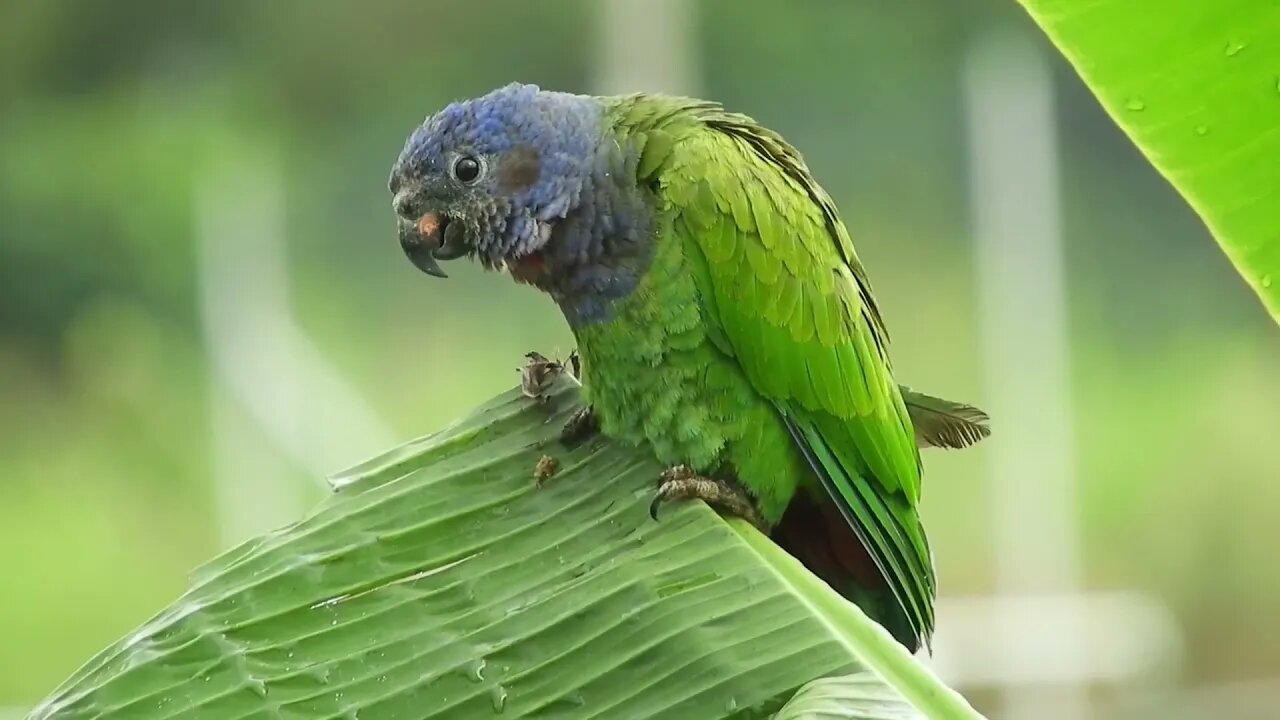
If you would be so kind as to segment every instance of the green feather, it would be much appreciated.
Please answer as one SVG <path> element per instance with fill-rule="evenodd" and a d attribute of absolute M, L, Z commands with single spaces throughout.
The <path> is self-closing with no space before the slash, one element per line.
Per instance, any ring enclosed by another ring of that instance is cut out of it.
<path fill-rule="evenodd" d="M 885 330 L 865 272 L 832 200 L 811 176 L 799 154 L 776 133 L 703 101 L 641 95 L 601 100 L 619 144 L 638 152 L 637 179 L 657 189 L 657 206 L 664 221 L 652 267 L 613 321 L 576 330 L 584 356 L 595 354 L 589 363 L 591 392 L 605 431 L 649 442 L 664 460 L 687 463 L 695 455 L 710 469 L 729 461 L 742 483 L 759 498 L 765 518 L 776 522 L 798 486 L 822 487 L 874 561 L 895 600 L 886 626 L 907 630 L 899 639 L 913 648 L 933 632 L 934 570 L 916 506 L 920 495 L 920 462 L 912 417 L 891 374 Z M 943 442 L 961 437 L 955 417 L 930 406 L 926 411 L 952 420 L 926 426 L 927 437 Z M 676 313 L 664 326 L 648 305 L 694 308 L 695 321 Z"/>
<path fill-rule="evenodd" d="M 638 179 L 647 180 L 655 176 L 673 150 L 675 143 L 675 137 L 671 134 L 660 130 L 656 130 L 641 136 L 643 145 L 640 159 L 636 171 Z"/>
<path fill-rule="evenodd" d="M 900 529 L 882 496 L 855 474 L 849 475 L 848 463 L 837 456 L 819 429 L 801 415 L 787 415 L 788 426 L 829 496 L 840 498 L 839 509 L 885 579 L 899 607 L 904 613 L 909 635 L 897 639 L 914 650 L 922 638 L 926 643 L 933 630 L 932 591 L 930 581 L 923 578 L 918 566 L 910 561 L 911 553 L 903 553 L 904 540 Z M 892 629 L 896 623 L 880 621 Z"/>

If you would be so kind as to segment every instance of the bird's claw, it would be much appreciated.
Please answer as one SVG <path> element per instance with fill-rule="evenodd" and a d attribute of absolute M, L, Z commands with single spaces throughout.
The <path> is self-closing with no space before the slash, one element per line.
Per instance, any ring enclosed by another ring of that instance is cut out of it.
<path fill-rule="evenodd" d="M 561 442 L 567 446 L 572 447 L 576 445 L 599 432 L 599 420 L 592 407 L 588 405 L 577 409 L 565 424 L 560 435 Z"/>
<path fill-rule="evenodd" d="M 663 494 L 660 489 L 655 495 L 649 507 L 649 513 L 652 519 L 655 521 L 659 520 L 659 516 L 658 512 L 661 505 L 664 500 Z"/>
<path fill-rule="evenodd" d="M 668 501 L 682 499 L 700 499 L 720 512 L 742 518 L 764 532 L 765 526 L 751 497 L 737 481 L 701 476 L 688 465 L 678 465 L 665 470 L 659 477 L 659 487 L 649 507 L 649 514 L 656 522 L 661 505 Z"/>

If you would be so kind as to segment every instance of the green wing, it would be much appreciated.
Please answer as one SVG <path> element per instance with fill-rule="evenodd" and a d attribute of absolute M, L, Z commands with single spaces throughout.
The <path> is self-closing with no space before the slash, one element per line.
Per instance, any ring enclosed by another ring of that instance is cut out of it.
<path fill-rule="evenodd" d="M 780 409 L 792 434 L 826 490 L 876 564 L 906 618 L 916 646 L 932 634 L 935 585 L 931 554 L 916 509 L 920 493 L 920 465 L 910 417 L 891 374 L 886 351 L 887 337 L 864 272 L 831 199 L 812 178 L 798 153 L 779 136 L 744 116 L 727 113 L 714 104 L 682 99 L 637 96 L 613 101 L 641 150 L 638 173 L 643 181 L 652 183 L 673 217 L 673 231 L 699 249 L 706 264 L 704 298 L 718 322 L 722 350 L 736 358 L 754 387 Z"/>

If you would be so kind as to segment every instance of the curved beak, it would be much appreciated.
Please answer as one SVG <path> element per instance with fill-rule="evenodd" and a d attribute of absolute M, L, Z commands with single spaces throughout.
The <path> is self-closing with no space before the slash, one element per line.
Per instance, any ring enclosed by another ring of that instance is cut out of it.
<path fill-rule="evenodd" d="M 465 247 L 458 248 L 458 232 L 448 233 L 449 222 L 448 217 L 438 213 L 426 213 L 415 222 L 403 219 L 399 223 L 398 233 L 402 249 L 408 259 L 423 273 L 446 279 L 447 275 L 441 268 L 437 260 L 446 260 L 458 257 L 466 252 Z"/>

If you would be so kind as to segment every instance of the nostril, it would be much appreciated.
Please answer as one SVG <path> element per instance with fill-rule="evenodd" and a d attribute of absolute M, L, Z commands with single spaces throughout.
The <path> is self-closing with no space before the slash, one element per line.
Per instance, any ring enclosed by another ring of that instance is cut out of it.
<path fill-rule="evenodd" d="M 400 216 L 406 219 L 415 220 L 421 215 L 419 204 L 415 198 L 408 193 L 398 193 L 393 200 L 393 210 Z"/>

